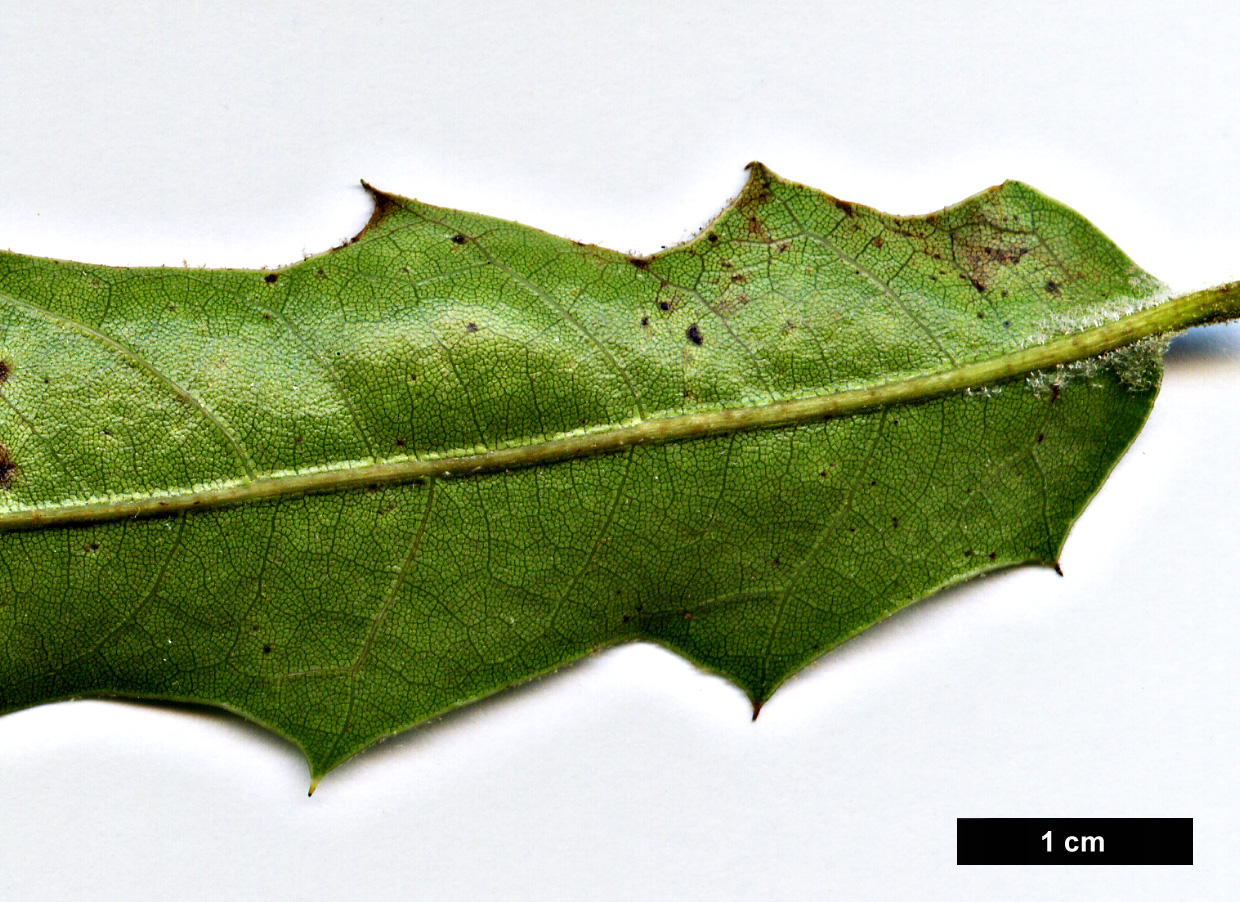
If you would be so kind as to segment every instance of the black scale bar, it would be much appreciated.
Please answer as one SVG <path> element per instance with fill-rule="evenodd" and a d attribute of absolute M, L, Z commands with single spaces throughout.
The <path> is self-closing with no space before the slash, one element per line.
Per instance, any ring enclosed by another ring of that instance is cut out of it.
<path fill-rule="evenodd" d="M 1192 865 L 1193 818 L 957 818 L 957 865 L 1025 865 L 1036 864 L 1059 865 Z"/>

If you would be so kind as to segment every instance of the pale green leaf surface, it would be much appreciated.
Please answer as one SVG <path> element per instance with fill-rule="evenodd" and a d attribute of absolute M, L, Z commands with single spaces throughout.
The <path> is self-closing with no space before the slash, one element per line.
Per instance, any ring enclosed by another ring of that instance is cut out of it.
<path fill-rule="evenodd" d="M 1028 378 L 1021 371 L 857 404 L 838 413 L 784 416 L 779 402 L 866 391 L 1009 356 L 1151 306 L 1164 290 L 1078 215 L 1024 185 L 1009 182 L 932 216 L 895 218 L 777 178 L 756 164 L 744 192 L 694 240 L 645 260 L 575 243 L 521 226 L 375 192 L 376 216 L 349 245 L 275 272 L 110 268 L 0 254 L 0 710 L 85 694 L 184 699 L 225 706 L 279 731 L 304 749 L 315 778 L 379 738 L 614 643 L 643 638 L 661 643 L 739 684 L 758 707 L 785 678 L 828 649 L 936 588 L 1022 561 L 1054 564 L 1070 526 L 1149 415 L 1161 373 L 1158 357 L 1138 350 Z M 771 416 L 731 429 L 721 410 Z"/>

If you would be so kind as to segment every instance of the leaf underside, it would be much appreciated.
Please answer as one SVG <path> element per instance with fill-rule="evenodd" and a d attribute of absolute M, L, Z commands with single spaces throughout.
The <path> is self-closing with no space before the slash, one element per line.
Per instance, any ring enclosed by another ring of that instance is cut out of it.
<path fill-rule="evenodd" d="M 517 455 L 510 470 L 302 490 L 287 477 L 309 473 L 348 474 L 389 462 L 451 460 L 658 421 L 888 384 L 996 357 L 1151 302 L 1163 289 L 1080 216 L 1024 185 L 1010 182 L 928 217 L 893 217 L 781 179 L 754 163 L 744 192 L 691 242 L 637 259 L 506 222 L 375 192 L 376 215 L 348 245 L 278 271 L 117 269 L 0 253 L 0 711 L 86 694 L 190 700 L 234 709 L 284 735 L 303 748 L 315 779 L 377 739 L 620 641 L 653 640 L 736 682 L 758 708 L 789 675 L 837 644 L 936 589 L 1005 565 L 1055 562 L 1070 526 L 1148 417 L 1162 369 L 1154 357 L 888 405 L 854 415 L 671 441 L 652 439 L 557 461 Z M 109 505 L 143 502 L 140 515 L 108 516 Z M 89 522 L 56 526 L 56 516 L 85 508 Z M 160 517 L 166 497 L 193 505 Z M 31 511 L 48 513 L 50 525 L 30 528 Z"/>

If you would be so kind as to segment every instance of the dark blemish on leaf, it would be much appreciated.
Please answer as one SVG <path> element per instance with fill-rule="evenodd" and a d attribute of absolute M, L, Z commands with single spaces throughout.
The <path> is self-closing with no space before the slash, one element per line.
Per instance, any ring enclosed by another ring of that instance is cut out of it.
<path fill-rule="evenodd" d="M 876 236 L 870 240 L 870 244 L 876 248 L 882 248 L 884 243 L 881 237 Z"/>
<path fill-rule="evenodd" d="M 251 632 L 257 632 L 260 628 L 258 624 L 252 624 L 251 627 Z"/>
<path fill-rule="evenodd" d="M 459 234 L 459 233 L 452 236 L 451 241 L 456 244 L 461 245 L 466 243 L 466 238 L 463 234 Z"/>
<path fill-rule="evenodd" d="M 631 616 L 627 614 L 626 614 L 622 616 L 622 623 L 626 623 L 630 622 L 631 618 Z"/>
<path fill-rule="evenodd" d="M 1039 443 L 1043 442 L 1044 438 L 1044 433 L 1039 433 L 1036 438 L 1036 441 Z"/>
<path fill-rule="evenodd" d="M 92 542 L 83 546 L 83 550 L 89 553 L 92 553 L 98 551 L 100 547 L 99 543 Z"/>
<path fill-rule="evenodd" d="M 478 330 L 478 326 L 475 323 L 471 322 L 466 325 L 466 331 L 469 333 L 473 333 Z"/>
<path fill-rule="evenodd" d="M 773 566 L 781 566 L 781 561 L 779 557 L 775 557 L 774 559 L 773 557 Z"/>
<path fill-rule="evenodd" d="M 707 236 L 708 240 L 712 243 L 716 243 L 719 239 L 716 233 L 710 232 Z"/>
<path fill-rule="evenodd" d="M 671 306 L 668 302 L 660 301 L 658 305 L 661 311 L 666 312 L 670 311 Z"/>
<path fill-rule="evenodd" d="M 269 284 L 275 284 L 278 280 L 278 273 L 270 273 L 264 276 L 264 281 Z"/>
<path fill-rule="evenodd" d="M 1054 404 L 1058 400 L 1060 396 L 1060 386 L 1057 384 L 1053 384 L 1052 389 L 1050 403 Z"/>
<path fill-rule="evenodd" d="M 304 440 L 302 436 L 297 436 L 295 439 L 295 445 L 302 445 Z"/>
<path fill-rule="evenodd" d="M 321 279 L 326 278 L 326 272 L 321 268 L 315 269 L 315 277 Z"/>
<path fill-rule="evenodd" d="M 635 267 L 641 270 L 646 270 L 650 267 L 650 262 L 648 259 L 636 257 L 629 257 L 628 262 Z"/>
<path fill-rule="evenodd" d="M 272 651 L 272 647 L 266 644 L 263 646 L 262 653 L 265 654 L 270 654 Z"/>
<path fill-rule="evenodd" d="M 166 309 L 170 312 L 176 312 L 178 308 L 174 305 L 168 305 Z"/>
<path fill-rule="evenodd" d="M 406 447 L 406 442 L 402 439 L 397 439 L 395 443 L 395 448 L 402 449 Z"/>
<path fill-rule="evenodd" d="M 876 484 L 876 480 L 871 480 L 870 485 L 871 486 L 875 486 Z"/>
<path fill-rule="evenodd" d="M 692 619 L 692 613 L 690 612 L 685 612 L 684 615 L 684 620 L 688 620 Z"/>
<path fill-rule="evenodd" d="M 721 260 L 719 263 L 720 267 L 726 269 L 730 269 L 734 268 L 734 264 L 730 261 L 726 260 Z"/>
<path fill-rule="evenodd" d="M 1011 323 L 1007 320 L 1006 320 L 1004 321 L 1003 322 L 1003 326 L 1006 328 L 1010 328 Z"/>
<path fill-rule="evenodd" d="M 1009 294 L 1008 290 L 1004 289 L 1005 290 L 1001 290 L 1001 297 L 1005 298 L 1009 296 Z"/>
<path fill-rule="evenodd" d="M 980 311 L 977 314 L 977 318 L 980 319 L 984 319 L 984 313 Z"/>
<path fill-rule="evenodd" d="M 703 337 L 697 323 L 695 323 L 690 325 L 686 331 L 686 336 L 689 341 L 698 346 L 702 345 L 703 341 Z"/>
<path fill-rule="evenodd" d="M 649 317 L 643 316 L 640 322 L 641 326 L 645 327 L 649 326 Z"/>
<path fill-rule="evenodd" d="M 992 561 L 996 559 L 996 552 L 990 552 L 988 556 L 991 561 L 992 559 Z"/>
<path fill-rule="evenodd" d="M 785 252 L 791 248 L 791 242 L 785 241 L 778 245 L 777 250 L 781 253 Z"/>
<path fill-rule="evenodd" d="M 11 372 L 11 364 L 6 360 L 0 360 L 0 385 L 3 385 L 7 380 Z"/>
<path fill-rule="evenodd" d="M 988 286 L 979 279 L 973 276 L 969 276 L 968 280 L 979 293 L 983 293 Z"/>
<path fill-rule="evenodd" d="M 899 529 L 899 523 L 898 518 L 892 516 L 892 523 L 893 529 Z"/>
<path fill-rule="evenodd" d="M 757 216 L 750 216 L 747 221 L 747 229 L 749 233 L 764 242 L 769 243 L 771 239 L 765 228 Z"/>
<path fill-rule="evenodd" d="M 1057 560 L 1053 565 L 1055 572 L 1061 577 L 1065 576 L 1059 562 Z"/>
<path fill-rule="evenodd" d="M 855 215 L 855 211 L 853 205 L 840 199 L 832 197 L 831 201 L 835 207 L 845 214 L 844 215 L 851 218 Z"/>
<path fill-rule="evenodd" d="M 733 283 L 743 283 L 747 281 L 747 275 L 743 273 L 737 273 L 730 278 Z"/>
<path fill-rule="evenodd" d="M 971 550 L 967 550 L 965 551 L 964 552 L 964 557 L 970 557 L 975 553 Z"/>
<path fill-rule="evenodd" d="M 1059 286 L 1054 280 L 1047 280 L 1044 285 L 1044 289 L 1049 293 L 1055 296 L 1061 296 L 1061 291 Z"/>

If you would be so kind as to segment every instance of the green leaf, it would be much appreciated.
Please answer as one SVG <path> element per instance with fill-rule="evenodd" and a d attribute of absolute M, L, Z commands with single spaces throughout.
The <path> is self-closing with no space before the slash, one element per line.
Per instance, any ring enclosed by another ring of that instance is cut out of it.
<path fill-rule="evenodd" d="M 630 257 L 497 220 L 378 193 L 369 226 L 348 245 L 278 271 L 119 269 L 0 254 L 0 710 L 90 694 L 190 700 L 232 709 L 281 733 L 303 748 L 315 779 L 377 739 L 620 641 L 653 640 L 736 682 L 758 708 L 789 675 L 842 641 L 937 589 L 996 568 L 1031 562 L 1054 566 L 1070 526 L 1147 419 L 1161 375 L 1159 335 L 1238 313 L 1240 284 L 1174 298 L 1081 217 L 1026 186 L 1010 182 L 928 217 L 894 217 L 788 182 L 753 163 L 744 192 L 692 241 L 649 258 Z"/>

